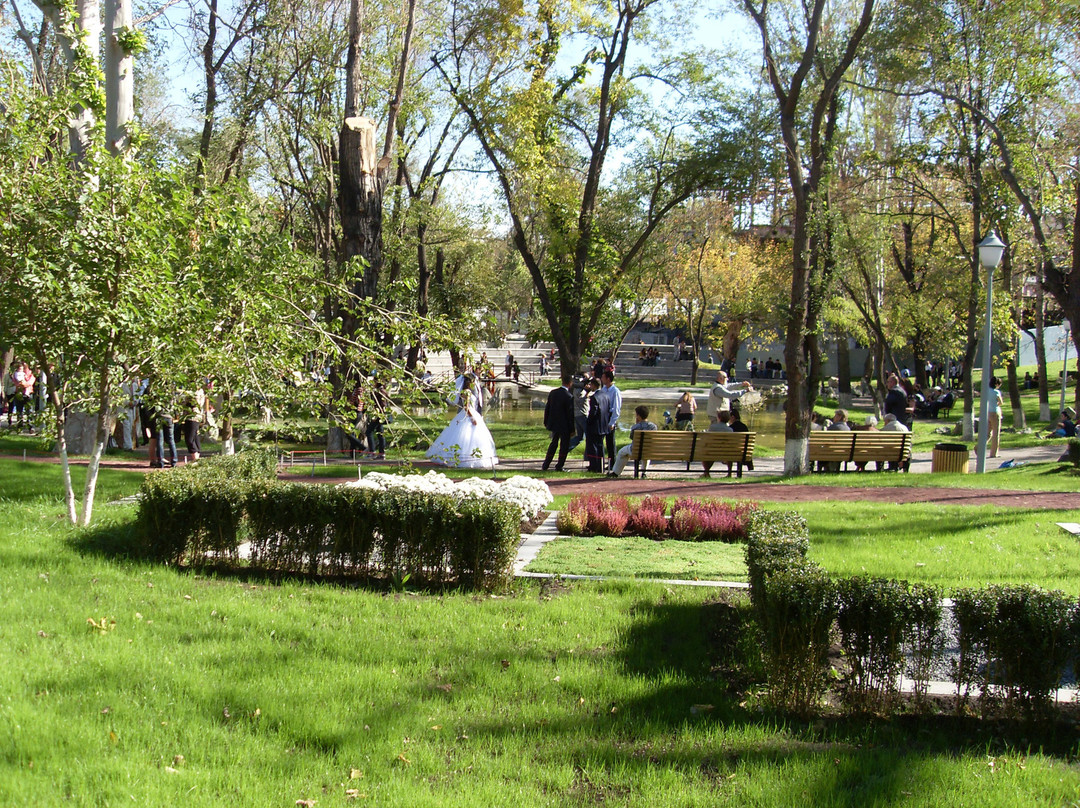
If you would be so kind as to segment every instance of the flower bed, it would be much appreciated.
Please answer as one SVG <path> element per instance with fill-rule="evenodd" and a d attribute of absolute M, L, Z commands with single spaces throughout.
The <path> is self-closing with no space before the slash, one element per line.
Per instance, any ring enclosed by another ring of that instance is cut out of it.
<path fill-rule="evenodd" d="M 357 481 L 346 483 L 345 487 L 383 491 L 396 490 L 424 494 L 435 494 L 451 496 L 456 499 L 487 499 L 511 504 L 519 509 L 522 521 L 530 521 L 548 505 L 552 502 L 553 498 L 547 486 L 543 481 L 523 476 L 513 476 L 501 482 L 476 476 L 456 483 L 446 475 L 430 470 L 426 475 L 399 475 L 374 472 Z"/>
<path fill-rule="evenodd" d="M 606 536 L 639 535 L 655 540 L 670 538 L 689 541 L 745 542 L 747 534 L 747 520 L 758 508 L 757 503 L 747 502 L 730 503 L 721 500 L 685 497 L 676 500 L 669 509 L 663 499 L 650 496 L 634 502 L 624 496 L 592 494 L 576 496 L 559 514 L 557 524 L 559 532 L 568 535 L 589 535 Z"/>

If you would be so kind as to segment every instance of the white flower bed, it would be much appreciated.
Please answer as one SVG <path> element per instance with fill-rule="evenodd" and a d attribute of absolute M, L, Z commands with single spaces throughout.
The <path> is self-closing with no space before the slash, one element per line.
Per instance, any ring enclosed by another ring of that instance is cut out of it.
<path fill-rule="evenodd" d="M 416 493 L 449 495 L 458 498 L 494 499 L 511 503 L 520 509 L 522 520 L 530 520 L 554 500 L 545 482 L 524 476 L 512 476 L 501 483 L 487 478 L 473 477 L 456 483 L 445 475 L 434 471 L 422 475 L 397 475 L 373 472 L 354 482 L 344 483 L 346 487 L 380 490 L 402 490 Z"/>

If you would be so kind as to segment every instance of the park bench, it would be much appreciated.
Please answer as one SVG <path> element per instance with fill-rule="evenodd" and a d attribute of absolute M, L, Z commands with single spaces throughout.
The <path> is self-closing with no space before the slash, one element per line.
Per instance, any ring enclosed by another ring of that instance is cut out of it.
<path fill-rule="evenodd" d="M 743 467 L 752 464 L 756 432 L 691 432 L 685 431 L 637 430 L 633 433 L 630 457 L 634 463 L 634 478 L 644 477 L 644 461 L 661 460 L 685 462 L 687 472 L 692 462 L 722 462 L 729 465 L 729 477 L 733 467 L 737 472 L 737 477 L 742 477 Z"/>
<path fill-rule="evenodd" d="M 872 461 L 878 464 L 888 462 L 893 470 L 909 470 L 911 450 L 911 433 L 868 431 L 843 432 L 819 431 L 809 434 L 809 460 L 812 468 L 819 463 L 842 463 L 845 472 L 849 463 L 864 464 Z"/>

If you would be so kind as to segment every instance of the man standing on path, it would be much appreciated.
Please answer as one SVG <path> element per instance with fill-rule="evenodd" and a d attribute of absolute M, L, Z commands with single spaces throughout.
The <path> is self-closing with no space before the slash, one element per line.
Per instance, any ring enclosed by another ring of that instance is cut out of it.
<path fill-rule="evenodd" d="M 570 446 L 570 441 L 575 428 L 574 397 L 572 391 L 572 378 L 564 373 L 561 386 L 550 392 L 547 400 L 544 417 L 544 426 L 551 434 L 551 438 L 542 467 L 543 471 L 549 468 L 557 447 L 559 452 L 555 470 L 563 472 L 565 462 Z"/>
<path fill-rule="evenodd" d="M 605 369 L 601 376 L 604 398 L 602 402 L 602 425 L 609 471 L 614 467 L 616 453 L 615 448 L 615 434 L 619 417 L 621 412 L 621 392 L 614 383 L 614 373 L 609 369 Z"/>
<path fill-rule="evenodd" d="M 721 370 L 717 374 L 715 383 L 709 393 L 709 414 L 715 417 L 721 412 L 730 412 L 732 400 L 737 400 L 746 392 L 752 389 L 749 381 L 744 381 L 741 386 L 742 390 L 727 386 L 728 374 Z"/>
<path fill-rule="evenodd" d="M 907 393 L 899 383 L 899 378 L 894 374 L 890 374 L 886 381 L 887 393 L 884 404 L 884 413 L 894 415 L 898 422 L 910 430 L 913 408 L 909 411 Z"/>

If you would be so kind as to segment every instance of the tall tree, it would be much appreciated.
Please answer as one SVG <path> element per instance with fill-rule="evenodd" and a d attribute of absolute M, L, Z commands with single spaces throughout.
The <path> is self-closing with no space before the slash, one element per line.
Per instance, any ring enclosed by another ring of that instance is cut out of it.
<path fill-rule="evenodd" d="M 842 82 L 853 64 L 874 17 L 875 0 L 837 3 L 819 0 L 799 4 L 758 0 L 742 0 L 742 5 L 760 33 L 764 67 L 776 101 L 793 206 L 792 280 L 785 341 L 785 360 L 788 384 L 785 433 L 785 475 L 809 473 L 807 452 L 810 418 L 821 380 L 820 320 L 832 269 L 827 215 L 829 180 L 838 135 Z"/>
<path fill-rule="evenodd" d="M 509 6 L 497 10 L 463 0 L 452 7 L 446 44 L 434 63 L 468 119 L 492 172 L 510 222 L 511 239 L 532 279 L 539 303 L 564 368 L 575 368 L 592 349 L 594 337 L 622 281 L 638 267 L 642 251 L 664 218 L 702 185 L 723 185 L 710 175 L 714 166 L 703 159 L 690 167 L 687 150 L 673 130 L 684 110 L 673 104 L 668 118 L 645 108 L 646 98 L 635 85 L 659 77 L 679 88 L 685 85 L 684 61 L 656 59 L 656 69 L 634 69 L 627 61 L 633 45 L 646 36 L 659 0 L 627 0 L 581 7 L 542 2 L 535 9 Z M 608 162 L 613 150 L 636 140 L 643 144 L 631 152 L 632 171 L 627 171 L 624 188 L 634 187 L 632 196 L 615 193 Z M 712 157 L 731 159 L 722 142 Z M 641 123 L 653 116 L 652 131 Z M 572 54 L 568 42 L 579 50 Z"/>

